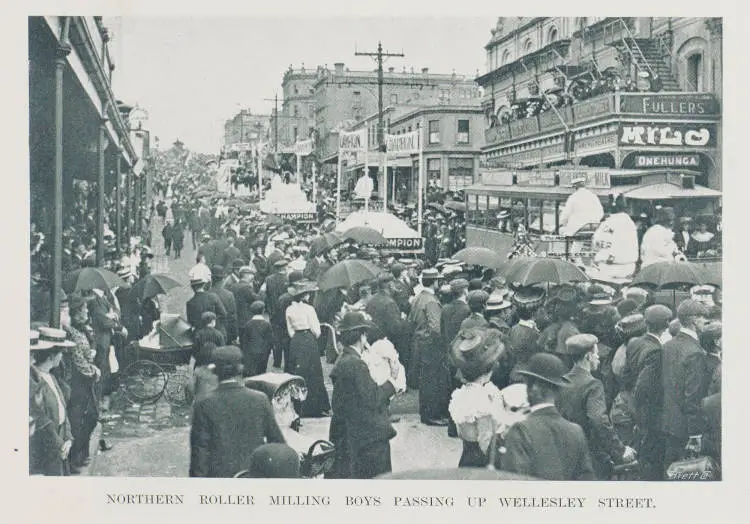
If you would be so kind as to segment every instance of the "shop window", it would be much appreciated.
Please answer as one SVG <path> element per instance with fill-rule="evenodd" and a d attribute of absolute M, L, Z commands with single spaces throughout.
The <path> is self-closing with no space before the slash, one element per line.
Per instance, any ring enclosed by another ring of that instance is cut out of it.
<path fill-rule="evenodd" d="M 427 181 L 429 187 L 438 187 L 442 188 L 441 169 L 441 158 L 432 158 L 427 160 Z"/>
<path fill-rule="evenodd" d="M 470 124 L 470 120 L 458 120 L 457 139 L 457 144 L 469 144 Z"/>
<path fill-rule="evenodd" d="M 686 65 L 687 63 L 687 69 L 686 73 L 687 85 L 688 90 L 693 91 L 703 91 L 703 62 L 701 53 L 695 53 L 687 58 Z"/>
<path fill-rule="evenodd" d="M 472 184 L 473 180 L 474 162 L 472 158 L 449 158 L 448 190 L 453 191 L 458 191 Z"/>
<path fill-rule="evenodd" d="M 439 124 L 440 124 L 439 120 L 431 120 L 428 124 L 428 129 L 429 133 L 428 142 L 430 144 L 436 144 L 440 142 L 440 128 Z"/>

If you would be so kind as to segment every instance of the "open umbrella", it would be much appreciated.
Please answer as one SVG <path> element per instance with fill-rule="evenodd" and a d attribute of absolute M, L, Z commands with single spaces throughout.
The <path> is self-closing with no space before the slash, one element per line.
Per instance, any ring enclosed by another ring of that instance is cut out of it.
<path fill-rule="evenodd" d="M 312 239 L 310 246 L 310 256 L 313 257 L 334 247 L 344 242 L 345 238 L 340 233 L 334 232 L 327 232 Z"/>
<path fill-rule="evenodd" d="M 382 234 L 376 230 L 369 227 L 362 226 L 358 226 L 347 230 L 343 234 L 344 237 L 355 241 L 360 244 L 383 245 L 387 242 L 386 241 Z"/>
<path fill-rule="evenodd" d="M 122 286 L 126 282 L 116 274 L 108 270 L 96 267 L 85 267 L 73 271 L 67 274 L 63 282 L 63 288 L 68 294 L 77 291 L 86 291 L 94 289 L 99 289 L 105 291 L 117 286 Z"/>
<path fill-rule="evenodd" d="M 165 294 L 171 289 L 182 286 L 178 281 L 164 274 L 158 273 L 148 275 L 134 284 L 130 293 L 140 301 L 148 299 L 161 294 Z"/>
<path fill-rule="evenodd" d="M 488 248 L 482 247 L 469 247 L 459 251 L 452 256 L 453 259 L 472 265 L 476 265 L 496 270 L 500 269 L 504 269 L 508 267 L 508 262 L 494 251 Z"/>
<path fill-rule="evenodd" d="M 452 200 L 451 201 L 447 201 L 444 206 L 446 208 L 450 210 L 464 212 L 466 211 L 466 206 L 465 202 Z"/>
<path fill-rule="evenodd" d="M 380 268 L 370 262 L 358 259 L 349 259 L 335 264 L 324 273 L 319 280 L 319 286 L 322 291 L 338 288 L 348 288 L 362 282 L 374 279 L 383 272 Z"/>
<path fill-rule="evenodd" d="M 441 213 L 445 214 L 449 211 L 442 205 L 438 203 L 431 203 L 427 205 L 427 207 L 435 210 Z"/>
<path fill-rule="evenodd" d="M 525 257 L 514 260 L 508 268 L 505 277 L 510 282 L 516 282 L 523 286 L 527 286 L 539 283 L 554 283 L 559 284 L 571 282 L 589 281 L 589 277 L 573 263 L 557 258 Z"/>
<path fill-rule="evenodd" d="M 651 264 L 641 269 L 636 275 L 631 284 L 644 284 L 653 286 L 660 288 L 683 285 L 699 285 L 711 283 L 716 280 L 710 271 L 705 266 L 690 262 L 666 261 Z"/>

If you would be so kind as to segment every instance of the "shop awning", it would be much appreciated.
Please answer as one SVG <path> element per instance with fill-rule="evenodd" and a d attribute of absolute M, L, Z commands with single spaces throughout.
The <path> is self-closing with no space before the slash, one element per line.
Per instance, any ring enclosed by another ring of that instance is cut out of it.
<path fill-rule="evenodd" d="M 659 183 L 643 187 L 638 187 L 626 192 L 622 192 L 623 196 L 630 199 L 647 200 L 659 200 L 689 198 L 704 197 L 720 197 L 722 192 L 701 186 L 696 186 L 691 189 L 686 189 L 676 185 L 668 183 Z"/>

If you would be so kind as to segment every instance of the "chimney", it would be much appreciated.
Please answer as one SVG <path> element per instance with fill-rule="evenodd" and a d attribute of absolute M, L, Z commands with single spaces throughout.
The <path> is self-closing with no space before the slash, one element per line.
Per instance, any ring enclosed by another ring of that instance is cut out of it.
<path fill-rule="evenodd" d="M 428 74 L 429 69 L 425 67 L 421 69 L 422 73 L 423 74 Z"/>
<path fill-rule="evenodd" d="M 335 74 L 338 75 L 343 75 L 344 71 L 344 63 L 338 62 L 334 64 L 335 70 Z"/>

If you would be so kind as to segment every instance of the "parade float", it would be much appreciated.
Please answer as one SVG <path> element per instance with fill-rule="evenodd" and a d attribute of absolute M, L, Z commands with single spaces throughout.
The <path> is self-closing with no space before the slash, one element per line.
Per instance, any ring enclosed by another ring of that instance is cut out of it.
<path fill-rule="evenodd" d="M 259 204 L 259 209 L 264 213 L 277 216 L 282 219 L 289 220 L 293 220 L 297 222 L 314 222 L 316 219 L 316 207 L 314 203 L 308 201 L 306 195 L 299 184 L 293 182 L 285 183 L 277 173 L 271 180 L 271 188 L 264 193 L 264 197 Z"/>

